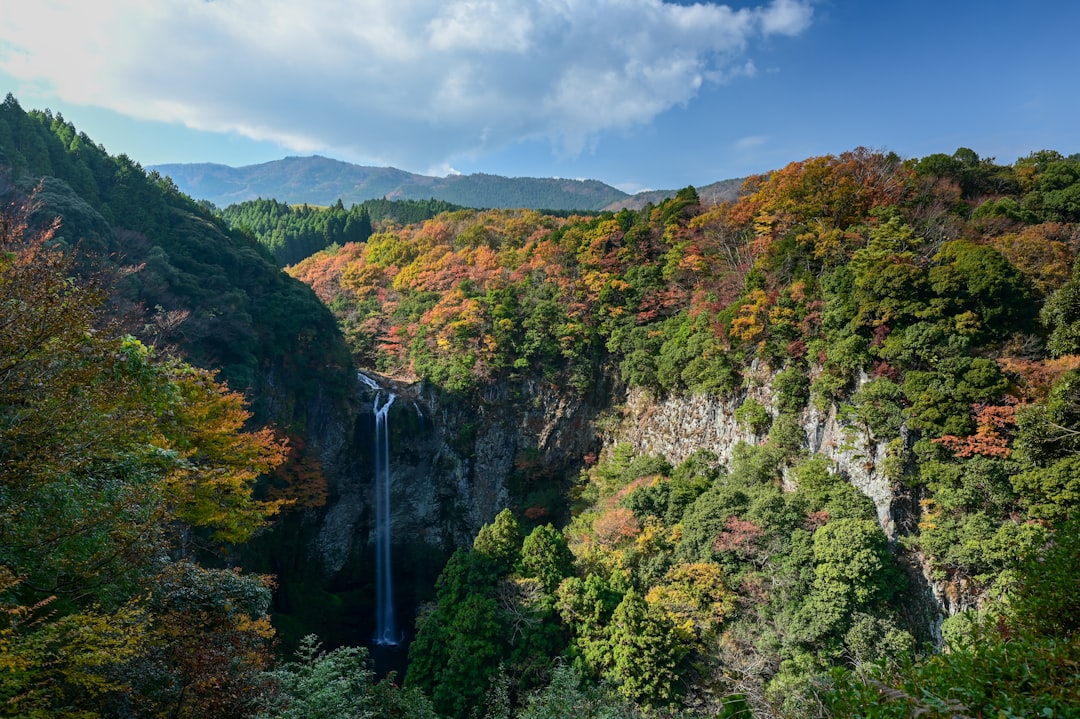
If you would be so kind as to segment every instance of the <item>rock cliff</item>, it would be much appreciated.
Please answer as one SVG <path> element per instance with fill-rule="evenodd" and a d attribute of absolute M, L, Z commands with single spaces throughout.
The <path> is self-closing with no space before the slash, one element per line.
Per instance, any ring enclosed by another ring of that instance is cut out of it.
<path fill-rule="evenodd" d="M 735 420 L 737 408 L 751 398 L 777 416 L 771 372 L 756 369 L 748 388 L 732 396 L 683 395 L 658 398 L 646 391 L 605 384 L 585 399 L 550 382 L 538 380 L 492 384 L 472 403 L 448 397 L 423 384 L 410 384 L 369 373 L 373 383 L 358 390 L 352 424 L 326 413 L 313 412 L 316 442 L 330 477 L 330 498 L 325 508 L 293 520 L 295 540 L 304 547 L 294 557 L 301 584 L 319 584 L 339 618 L 336 629 L 347 634 L 367 631 L 372 593 L 373 513 L 373 405 L 377 394 L 393 392 L 398 398 L 390 410 L 392 538 L 400 608 L 406 617 L 432 595 L 434 581 L 447 557 L 458 547 L 469 546 L 478 529 L 507 505 L 540 520 L 559 519 L 567 492 L 589 456 L 619 444 L 631 444 L 639 454 L 661 454 L 674 465 L 703 448 L 728 461 L 739 442 L 758 443 L 766 440 Z M 806 450 L 827 456 L 842 475 L 875 503 L 879 523 L 907 567 L 916 611 L 927 635 L 936 638 L 942 616 L 963 608 L 953 593 L 928 581 L 921 559 L 904 548 L 903 536 L 915 531 L 917 499 L 904 493 L 887 477 L 888 446 L 839 417 L 835 404 L 824 411 L 809 403 L 798 416 Z"/>

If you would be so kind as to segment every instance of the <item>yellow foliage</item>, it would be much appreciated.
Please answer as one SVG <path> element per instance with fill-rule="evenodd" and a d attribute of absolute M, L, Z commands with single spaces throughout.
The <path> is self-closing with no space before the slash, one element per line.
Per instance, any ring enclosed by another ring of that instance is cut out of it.
<path fill-rule="evenodd" d="M 733 338 L 748 342 L 758 339 L 765 332 L 765 324 L 766 312 L 769 302 L 768 296 L 762 289 L 753 289 L 747 296 L 746 301 L 740 308 L 737 316 L 732 319 L 730 333 Z"/>
<path fill-rule="evenodd" d="M 932 530 L 937 528 L 936 519 L 940 516 L 941 512 L 932 498 L 920 500 L 919 504 L 922 510 L 922 515 L 919 522 L 919 527 L 920 531 Z"/>
<path fill-rule="evenodd" d="M 662 583 L 652 587 L 646 595 L 646 602 L 659 608 L 673 623 L 682 641 L 701 642 L 715 635 L 724 620 L 734 609 L 737 596 L 724 585 L 722 571 L 718 565 L 705 562 L 678 564 L 669 570 Z"/>
<path fill-rule="evenodd" d="M 255 480 L 280 465 L 287 456 L 287 445 L 268 428 L 250 432 L 241 431 L 252 414 L 244 408 L 244 397 L 217 383 L 211 372 L 177 364 L 172 367 L 169 378 L 176 400 L 159 424 L 161 447 L 176 453 L 181 460 L 174 463 L 162 488 L 176 516 L 194 525 L 212 528 L 215 538 L 232 542 L 244 541 L 287 503 L 283 500 L 259 502 L 253 495 Z"/>

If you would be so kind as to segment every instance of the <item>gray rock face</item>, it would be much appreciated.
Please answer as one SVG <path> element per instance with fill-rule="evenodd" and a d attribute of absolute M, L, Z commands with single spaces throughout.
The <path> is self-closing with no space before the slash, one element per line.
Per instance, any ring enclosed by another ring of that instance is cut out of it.
<path fill-rule="evenodd" d="M 667 397 L 657 400 L 642 390 L 631 390 L 624 405 L 623 420 L 618 429 L 604 436 L 606 446 L 622 442 L 629 443 L 641 454 L 661 454 L 676 466 L 698 449 L 708 449 L 729 463 L 735 447 L 741 442 L 755 444 L 765 440 L 735 422 L 735 411 L 748 398 L 753 398 L 767 408 L 772 406 L 771 392 L 765 385 L 731 398 L 697 395 Z M 874 502 L 882 528 L 890 539 L 896 538 L 896 523 L 893 514 L 893 494 L 890 483 L 881 470 L 886 456 L 886 443 L 874 441 L 856 428 L 840 422 L 834 405 L 825 415 L 814 407 L 808 407 L 800 414 L 809 452 L 820 453 L 832 460 L 837 471 Z"/>
<path fill-rule="evenodd" d="M 554 474 L 576 473 L 584 456 L 598 447 L 629 442 L 640 454 L 660 454 L 676 465 L 701 448 L 710 450 L 728 462 L 739 442 L 754 444 L 766 439 L 737 424 L 734 412 L 750 397 L 775 414 L 770 375 L 759 371 L 752 388 L 732 397 L 687 395 L 656 398 L 639 388 L 622 393 L 621 421 L 597 428 L 600 409 L 549 383 L 533 380 L 514 386 L 493 383 L 475 406 L 447 405 L 425 387 L 404 385 L 385 378 L 375 378 L 382 390 L 362 390 L 350 461 L 330 460 L 332 466 L 345 467 L 331 487 L 334 498 L 321 520 L 316 549 L 327 571 L 338 572 L 356 547 L 369 541 L 372 485 L 370 451 L 363 448 L 371 432 L 368 421 L 375 391 L 394 392 L 400 397 L 390 414 L 393 489 L 392 507 L 394 541 L 423 544 L 442 553 L 470 543 L 477 530 L 511 502 L 509 482 L 520 454 L 527 451 Z M 898 534 L 894 491 L 883 471 L 887 446 L 839 419 L 835 405 L 823 412 L 810 405 L 799 415 L 808 450 L 831 458 L 837 471 L 874 502 L 882 529 L 893 540 Z M 323 431 L 319 450 L 329 455 L 344 451 L 343 431 Z"/>
<path fill-rule="evenodd" d="M 552 477 L 575 477 L 584 456 L 597 448 L 594 408 L 548 382 L 530 381 L 516 385 L 494 384 L 485 389 L 482 400 L 473 406 L 448 403 L 422 385 L 408 385 L 369 373 L 379 389 L 361 386 L 353 436 L 348 445 L 326 443 L 327 453 L 347 454 L 328 463 L 338 469 L 331 483 L 331 498 L 320 518 L 312 552 L 328 576 L 344 571 L 354 559 L 363 555 L 373 540 L 372 409 L 376 392 L 394 392 L 398 398 L 389 413 L 392 488 L 391 507 L 393 543 L 408 552 L 447 556 L 457 547 L 470 545 L 477 531 L 511 503 L 510 481 L 520 458 L 526 454 Z"/>
<path fill-rule="evenodd" d="M 829 458 L 837 472 L 874 502 L 879 523 L 895 550 L 908 577 L 913 601 L 910 611 L 912 617 L 920 616 L 927 638 L 941 642 L 941 620 L 972 605 L 959 588 L 936 582 L 930 577 L 926 560 L 921 554 L 907 550 L 897 539 L 914 530 L 912 519 L 917 513 L 910 498 L 902 495 L 886 475 L 887 443 L 873 440 L 866 431 L 841 419 L 834 404 L 824 413 L 811 405 L 800 412 L 800 423 L 806 439 L 805 449 Z M 617 443 L 629 443 L 639 454 L 662 454 L 672 465 L 682 462 L 698 449 L 708 449 L 729 463 L 739 442 L 754 444 L 765 440 L 735 422 L 735 412 L 746 399 L 753 398 L 776 415 L 771 388 L 772 375 L 759 373 L 752 387 L 736 396 L 724 398 L 696 395 L 655 398 L 642 390 L 631 390 L 626 397 L 620 422 L 603 434 L 604 445 L 609 448 Z M 864 375 L 859 378 L 859 387 L 870 379 Z M 903 443 L 908 441 L 905 428 L 900 436 Z M 784 480 L 790 484 L 794 479 L 789 476 Z"/>

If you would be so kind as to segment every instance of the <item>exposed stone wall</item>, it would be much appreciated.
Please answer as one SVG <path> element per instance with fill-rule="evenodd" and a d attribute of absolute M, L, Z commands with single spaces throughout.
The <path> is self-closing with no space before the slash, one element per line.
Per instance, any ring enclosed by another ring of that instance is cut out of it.
<path fill-rule="evenodd" d="M 657 400 L 644 390 L 631 390 L 622 409 L 622 420 L 616 429 L 604 435 L 605 446 L 627 442 L 642 454 L 661 454 L 675 466 L 699 449 L 708 449 L 729 463 L 738 443 L 756 444 L 765 440 L 737 424 L 734 411 L 748 398 L 754 398 L 767 408 L 772 406 L 771 391 L 764 385 L 731 398 L 700 395 L 670 396 Z M 885 442 L 875 442 L 858 429 L 839 421 L 835 405 L 825 414 L 810 405 L 801 414 L 801 424 L 806 436 L 807 448 L 810 452 L 820 453 L 832 460 L 837 471 L 873 501 L 877 509 L 879 523 L 891 539 L 896 537 L 896 519 L 893 514 L 894 495 L 889 481 L 883 471 L 887 448 Z"/>
<path fill-rule="evenodd" d="M 800 413 L 801 425 L 806 437 L 806 450 L 832 459 L 835 470 L 874 502 L 880 526 L 889 538 L 908 577 L 911 598 L 910 617 L 927 639 L 940 642 L 941 619 L 965 609 L 972 603 L 960 588 L 935 582 L 930 578 L 927 561 L 920 553 L 908 551 L 898 539 L 915 530 L 917 507 L 912 499 L 894 486 L 885 472 L 888 446 L 885 442 L 874 441 L 863 429 L 840 420 L 835 404 L 823 412 L 810 404 Z M 630 390 L 618 410 L 619 421 L 608 424 L 602 438 L 606 449 L 620 443 L 629 443 L 639 454 L 661 454 L 676 466 L 698 449 L 708 449 L 728 463 L 732 459 L 734 448 L 741 442 L 753 444 L 765 441 L 765 437 L 756 435 L 735 421 L 735 412 L 746 399 L 753 398 L 776 415 L 771 388 L 771 376 L 759 373 L 750 389 L 731 397 L 693 395 L 658 398 L 643 390 Z M 858 385 L 868 382 L 869 377 L 861 376 Z M 907 442 L 906 429 L 900 439 Z"/>

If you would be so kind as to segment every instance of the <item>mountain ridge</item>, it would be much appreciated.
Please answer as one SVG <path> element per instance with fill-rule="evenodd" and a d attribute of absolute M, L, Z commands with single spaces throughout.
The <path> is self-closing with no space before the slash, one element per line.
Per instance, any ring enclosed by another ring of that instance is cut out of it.
<path fill-rule="evenodd" d="M 307 157 L 290 157 L 265 163 L 236 167 L 214 163 L 178 163 L 157 165 L 147 168 L 170 177 L 182 191 L 196 198 L 208 200 L 221 207 L 256 198 L 272 198 L 296 204 L 330 205 L 341 199 L 347 206 L 371 199 L 440 199 L 463 205 L 483 207 L 528 207 L 534 209 L 572 210 L 599 210 L 630 195 L 597 180 L 575 180 L 555 178 L 510 178 L 484 173 L 438 177 L 417 174 L 391 167 L 364 166 L 314 155 Z"/>
<path fill-rule="evenodd" d="M 438 177 L 412 173 L 396 168 L 359 165 L 316 155 L 306 157 L 292 156 L 269 162 L 237 167 L 215 163 L 175 163 L 155 165 L 146 168 L 171 178 L 180 190 L 195 198 L 207 200 L 220 207 L 256 199 L 275 199 L 293 204 L 331 205 L 340 200 L 347 206 L 374 199 L 445 200 L 459 205 L 478 208 L 600 211 L 604 210 L 639 209 L 649 202 L 655 203 L 674 196 L 678 190 L 650 190 L 631 195 L 601 181 L 559 178 L 509 177 L 487 173 Z M 713 202 L 737 197 L 742 180 L 732 178 L 698 188 L 701 199 Z"/>

